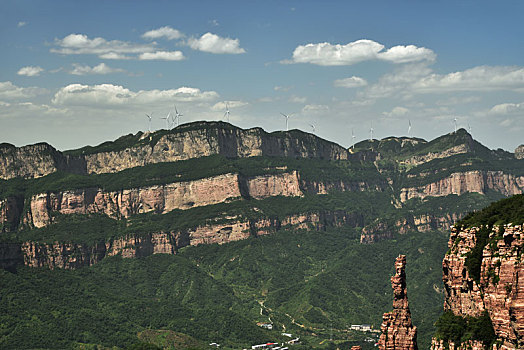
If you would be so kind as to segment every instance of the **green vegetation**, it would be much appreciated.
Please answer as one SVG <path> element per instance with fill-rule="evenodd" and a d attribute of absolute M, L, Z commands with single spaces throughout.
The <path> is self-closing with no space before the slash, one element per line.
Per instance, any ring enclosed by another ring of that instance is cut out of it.
<path fill-rule="evenodd" d="M 492 227 L 496 225 L 512 223 L 515 224 L 524 224 L 524 194 L 519 194 L 506 199 L 503 199 L 479 211 L 470 214 L 456 224 L 457 227 L 476 227 L 485 226 Z"/>
<path fill-rule="evenodd" d="M 159 255 L 136 259 L 107 258 L 97 265 L 72 271 L 19 268 L 16 274 L 0 270 L 0 348 L 27 348 L 36 343 L 45 348 L 72 348 L 80 343 L 107 346 L 130 347 L 144 342 L 164 346 L 157 338 L 171 339 L 168 331 L 183 333 L 182 339 L 221 343 L 221 348 L 240 348 L 270 340 L 285 341 L 280 334 L 285 324 L 286 331 L 301 337 L 303 345 L 297 348 L 330 348 L 330 342 L 321 342 L 330 337 L 331 323 L 335 341 L 367 346 L 362 335 L 345 331 L 353 323 L 370 323 L 379 328 L 382 313 L 391 309 L 392 294 L 389 278 L 393 273 L 394 258 L 400 253 L 407 253 L 408 292 L 415 324 L 419 327 L 419 343 L 427 346 L 434 331 L 432 323 L 442 306 L 442 294 L 436 292 L 434 286 L 441 286 L 440 264 L 446 248 L 446 236 L 440 233 L 412 234 L 373 245 L 359 245 L 357 231 L 342 229 L 323 232 L 281 232 L 268 236 L 253 238 L 224 245 L 208 245 L 184 248 L 177 256 Z M 277 328 L 268 332 L 256 326 L 256 322 L 268 321 L 269 315 Z M 261 316 L 258 301 L 263 301 L 266 309 Z M 307 328 L 292 324 L 292 318 Z"/>
<path fill-rule="evenodd" d="M 447 311 L 443 314 L 442 314 L 435 324 L 437 328 L 436 338 L 444 341 L 446 345 L 451 341 L 456 345 L 472 340 L 481 341 L 483 344 L 485 349 L 490 349 L 496 338 L 492 323 L 488 313 L 486 311 L 481 317 L 464 317 L 454 315 L 452 311 Z"/>

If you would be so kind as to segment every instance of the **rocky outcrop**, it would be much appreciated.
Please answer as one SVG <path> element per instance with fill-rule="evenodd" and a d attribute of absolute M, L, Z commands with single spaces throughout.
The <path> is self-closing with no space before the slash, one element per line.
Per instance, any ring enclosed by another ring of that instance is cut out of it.
<path fill-rule="evenodd" d="M 410 199 L 415 198 L 438 197 L 453 194 L 460 195 L 470 192 L 475 192 L 483 194 L 490 190 L 498 192 L 506 196 L 524 193 L 524 176 L 516 176 L 512 174 L 507 174 L 501 171 L 482 171 L 476 170 L 466 172 L 454 173 L 449 176 L 434 182 L 428 183 L 424 185 L 416 187 L 402 188 L 400 192 L 400 198 L 401 202 L 405 202 Z"/>
<path fill-rule="evenodd" d="M 501 231 L 499 226 L 490 230 L 488 241 L 482 249 L 482 259 L 479 279 L 475 278 L 467 267 L 466 261 L 470 253 L 478 243 L 477 239 L 480 228 L 474 227 L 461 230 L 453 227 L 448 245 L 450 249 L 443 261 L 443 278 L 445 289 L 445 310 L 450 310 L 456 315 L 478 317 L 486 311 L 490 318 L 498 341 L 497 349 L 517 349 L 524 348 L 524 277 L 524 265 L 522 261 L 522 256 L 524 244 L 524 233 L 522 225 L 505 225 Z M 439 349 L 439 341 L 434 339 L 435 349 Z"/>
<path fill-rule="evenodd" d="M 405 160 L 398 162 L 402 165 L 407 166 L 416 166 L 430 161 L 436 159 L 444 158 L 459 154 L 461 154 L 469 152 L 471 148 L 468 144 L 462 144 L 450 148 L 440 152 L 430 152 L 426 154 L 413 156 Z"/>
<path fill-rule="evenodd" d="M 466 213 L 456 213 L 452 212 L 447 214 L 437 215 L 428 214 L 412 215 L 408 215 L 391 223 L 380 220 L 363 228 L 361 232 L 360 243 L 374 243 L 386 239 L 391 239 L 395 233 L 404 234 L 412 231 L 423 232 L 427 232 L 435 230 L 448 230 L 455 222 L 463 217 Z"/>
<path fill-rule="evenodd" d="M 182 230 L 170 232 L 159 232 L 142 235 L 129 235 L 91 243 L 78 243 L 62 242 L 44 243 L 31 241 L 20 244 L 0 245 L 0 267 L 9 268 L 22 263 L 29 266 L 72 269 L 95 264 L 107 256 L 120 255 L 125 258 L 140 257 L 161 253 L 168 254 L 175 254 L 178 249 L 188 246 L 193 246 L 203 244 L 222 244 L 254 237 L 270 234 L 285 228 L 324 230 L 328 227 L 348 226 L 353 227 L 362 226 L 364 218 L 360 214 L 341 211 L 321 211 L 319 212 L 307 213 L 288 216 L 282 219 L 274 218 L 264 218 L 247 220 L 239 217 L 230 217 L 222 218 L 220 223 L 212 223 Z"/>
<path fill-rule="evenodd" d="M 341 179 L 336 181 L 332 180 L 310 181 L 301 181 L 301 187 L 305 193 L 320 194 L 327 194 L 332 191 L 341 192 L 351 191 L 352 192 L 375 191 L 383 192 L 388 188 L 388 184 L 384 179 L 380 178 L 373 181 L 350 181 Z"/>
<path fill-rule="evenodd" d="M 17 228 L 22 214 L 24 201 L 23 196 L 10 196 L 0 201 L 0 233 L 11 232 L 15 231 Z"/>
<path fill-rule="evenodd" d="M 482 342 L 475 340 L 470 340 L 466 342 L 459 344 L 455 344 L 452 340 L 446 343 L 442 340 L 432 339 L 431 350 L 486 350 L 486 348 Z M 502 349 L 497 346 L 493 346 L 493 350 Z"/>
<path fill-rule="evenodd" d="M 408 303 L 406 288 L 406 277 L 405 273 L 406 259 L 406 255 L 399 255 L 396 260 L 395 265 L 396 273 L 391 278 L 391 282 L 394 296 L 393 305 L 393 311 L 383 315 L 383 322 L 381 326 L 381 335 L 378 344 L 380 350 L 414 350 L 418 349 L 417 344 L 417 327 L 412 324 L 410 311 Z"/>
<path fill-rule="evenodd" d="M 515 158 L 520 159 L 524 159 L 524 144 L 519 146 L 515 149 L 514 155 L 515 153 Z"/>
<path fill-rule="evenodd" d="M 30 178 L 36 178 L 48 175 L 57 171 L 66 171 L 81 174 L 86 172 L 86 166 L 84 160 L 80 157 L 73 157 L 64 155 L 48 144 L 42 143 L 20 147 L 16 147 L 12 144 L 0 144 L 0 178 L 5 180 L 17 177 Z"/>
<path fill-rule="evenodd" d="M 301 196 L 298 173 L 294 171 L 289 173 L 244 177 L 237 174 L 225 174 L 198 180 L 107 192 L 98 188 L 92 188 L 51 193 L 43 193 L 32 196 L 29 206 L 29 211 L 25 215 L 25 224 L 39 228 L 49 225 L 53 220 L 53 216 L 57 214 L 80 214 L 101 213 L 113 218 L 127 218 L 135 214 L 153 212 L 159 214 L 167 213 L 176 209 L 185 209 L 221 203 L 241 198 L 249 198 L 260 199 L 276 196 Z"/>

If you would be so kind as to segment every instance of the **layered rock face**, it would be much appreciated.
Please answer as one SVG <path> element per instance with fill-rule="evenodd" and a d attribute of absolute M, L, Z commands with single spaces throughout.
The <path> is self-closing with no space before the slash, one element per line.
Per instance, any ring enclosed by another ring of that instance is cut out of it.
<path fill-rule="evenodd" d="M 52 221 L 53 214 L 78 214 L 101 213 L 113 218 L 127 218 L 135 214 L 151 212 L 162 214 L 178 209 L 184 209 L 221 203 L 240 197 L 260 199 L 276 196 L 301 196 L 302 192 L 299 185 L 299 174 L 295 171 L 290 173 L 266 175 L 244 178 L 237 174 L 227 174 L 191 181 L 108 192 L 94 188 L 66 191 L 55 193 L 44 193 L 32 196 L 30 204 L 30 211 L 25 214 L 25 224 L 39 228 L 49 225 Z"/>
<path fill-rule="evenodd" d="M 522 225 L 505 225 L 502 233 L 497 226 L 490 233 L 490 241 L 483 248 L 479 283 L 475 280 L 466 267 L 467 254 L 475 247 L 479 228 L 472 228 L 461 230 L 453 227 L 448 245 L 451 251 L 443 259 L 443 278 L 445 289 L 445 300 L 444 309 L 452 311 L 455 315 L 479 317 L 485 310 L 489 314 L 496 336 L 500 344 L 493 348 L 502 349 L 524 349 L 524 287 L 522 255 L 524 243 L 524 233 Z M 434 349 L 443 349 L 441 342 L 434 340 Z M 468 344 L 463 344 L 455 349 L 469 349 Z"/>
<path fill-rule="evenodd" d="M 519 146 L 515 149 L 515 158 L 520 159 L 524 159 L 524 144 Z"/>
<path fill-rule="evenodd" d="M 448 177 L 418 187 L 402 188 L 400 194 L 400 199 L 403 203 L 412 198 L 420 198 L 446 196 L 452 194 L 461 195 L 468 192 L 475 192 L 484 194 L 489 190 L 493 190 L 507 196 L 524 193 L 524 176 L 517 176 L 510 174 L 506 174 L 501 171 L 480 171 L 476 170 L 462 173 L 455 173 Z"/>
<path fill-rule="evenodd" d="M 406 255 L 400 255 L 396 260 L 395 264 L 396 274 L 390 278 L 394 294 L 393 307 L 393 311 L 383 315 L 383 322 L 381 326 L 381 335 L 378 344 L 380 350 L 418 350 L 416 337 L 417 335 L 417 328 L 412 324 L 410 311 L 408 303 L 406 288 L 406 277 L 405 273 L 406 259 Z"/>
<path fill-rule="evenodd" d="M 400 164 L 405 165 L 409 165 L 414 166 L 422 164 L 430 161 L 436 159 L 445 158 L 454 155 L 466 153 L 470 151 L 471 147 L 467 144 L 462 144 L 450 148 L 444 151 L 440 152 L 431 152 L 427 154 L 415 156 L 412 157 L 400 162 Z"/>
<path fill-rule="evenodd" d="M 0 144 L 0 178 L 5 180 L 17 177 L 30 178 L 35 178 L 42 177 L 60 170 L 81 174 L 86 172 L 86 166 L 83 158 L 66 156 L 48 144 L 42 143 L 19 147 L 8 144 Z"/>
<path fill-rule="evenodd" d="M 191 123 L 180 127 L 173 131 L 161 136 L 148 133 L 141 136 L 137 135 L 128 147 L 113 151 L 102 151 L 72 156 L 63 153 L 44 143 L 21 147 L 5 144 L 0 145 L 0 179 L 9 179 L 17 177 L 35 178 L 47 175 L 60 170 L 74 173 L 89 174 L 112 173 L 139 166 L 156 163 L 184 160 L 219 154 L 228 157 L 243 157 L 266 156 L 301 158 L 314 158 L 335 160 L 348 159 L 350 155 L 346 149 L 336 144 L 299 131 L 268 133 L 260 128 L 242 129 L 223 123 Z"/>
<path fill-rule="evenodd" d="M 176 254 L 177 250 L 183 247 L 204 244 L 222 244 L 273 233 L 285 227 L 292 227 L 296 229 L 308 229 L 323 230 L 330 226 L 347 226 L 354 227 L 362 225 L 363 219 L 361 215 L 344 212 L 319 212 L 313 213 L 292 215 L 281 220 L 275 219 L 268 219 L 248 220 L 230 217 L 226 223 L 204 225 L 179 231 L 169 232 L 158 232 L 145 235 L 131 235 L 88 244 L 61 242 L 48 243 L 28 242 L 21 244 L 0 244 L 0 268 L 15 268 L 18 264 L 23 264 L 33 267 L 40 267 L 73 269 L 94 264 L 100 261 L 107 256 L 120 255 L 125 258 L 141 257 L 153 254 Z"/>

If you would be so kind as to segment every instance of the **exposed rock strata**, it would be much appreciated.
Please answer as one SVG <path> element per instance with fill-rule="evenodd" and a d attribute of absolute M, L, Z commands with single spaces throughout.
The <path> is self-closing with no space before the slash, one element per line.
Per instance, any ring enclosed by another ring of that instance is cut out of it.
<path fill-rule="evenodd" d="M 445 150 L 441 152 L 432 152 L 422 155 L 417 155 L 400 162 L 400 164 L 414 166 L 422 164 L 430 161 L 436 159 L 445 158 L 454 155 L 466 153 L 470 151 L 471 147 L 467 144 L 462 144 L 450 148 Z"/>
<path fill-rule="evenodd" d="M 17 177 L 30 178 L 38 178 L 55 172 L 60 170 L 75 173 L 85 173 L 86 167 L 84 160 L 80 157 L 72 157 L 64 155 L 48 144 L 43 143 L 19 147 L 8 144 L 0 144 L 0 179 L 9 179 Z"/>
<path fill-rule="evenodd" d="M 146 256 L 159 253 L 174 254 L 182 247 L 203 244 L 221 244 L 258 236 L 270 234 L 283 228 L 324 230 L 329 226 L 347 226 L 354 227 L 362 225 L 363 220 L 362 215 L 340 211 L 320 212 L 294 215 L 286 217 L 281 220 L 277 219 L 263 218 L 255 220 L 246 220 L 234 217 L 226 218 L 228 222 L 204 225 L 189 229 L 171 232 L 160 232 L 143 235 L 131 235 L 90 244 L 59 242 L 49 243 L 27 242 L 17 245 L 0 245 L 0 267 L 9 268 L 21 263 L 34 267 L 41 267 L 73 269 L 94 264 L 107 256 L 121 255 L 126 258 Z"/>
<path fill-rule="evenodd" d="M 400 194 L 400 199 L 403 203 L 412 198 L 421 198 L 446 196 L 452 194 L 460 195 L 470 192 L 476 192 L 484 195 L 488 190 L 496 191 L 506 196 L 524 193 L 524 176 L 517 176 L 510 174 L 506 174 L 501 171 L 483 171 L 475 170 L 461 173 L 454 173 L 447 177 L 418 187 L 402 188 Z"/>
<path fill-rule="evenodd" d="M 396 260 L 395 264 L 396 274 L 391 277 L 391 282 L 394 296 L 393 305 L 393 311 L 383 315 L 383 322 L 381 326 L 381 335 L 378 344 L 380 350 L 414 350 L 418 349 L 417 344 L 417 327 L 412 324 L 410 311 L 408 303 L 406 287 L 406 277 L 405 273 L 406 259 L 406 255 L 400 255 Z"/>
<path fill-rule="evenodd" d="M 10 196 L 0 201 L 0 233 L 11 232 L 16 230 L 22 214 L 24 201 L 23 197 L 19 196 Z"/>
<path fill-rule="evenodd" d="M 55 193 L 45 193 L 34 195 L 29 205 L 30 210 L 25 216 L 25 224 L 39 228 L 49 225 L 54 214 L 78 214 L 101 213 L 113 218 L 127 218 L 135 214 L 151 212 L 162 214 L 178 209 L 184 209 L 221 203 L 237 198 L 244 197 L 259 199 L 276 196 L 301 196 L 298 173 L 294 171 L 289 173 L 266 175 L 244 178 L 236 174 L 225 174 L 197 180 L 108 192 L 95 188 L 66 191 Z"/>
<path fill-rule="evenodd" d="M 502 344 L 496 349 L 519 349 L 524 348 L 524 277 L 524 265 L 522 261 L 522 257 L 524 242 L 524 233 L 522 225 L 505 225 L 503 233 L 498 231 L 498 227 L 491 231 L 490 237 L 495 243 L 487 244 L 483 250 L 479 284 L 474 280 L 466 267 L 466 257 L 476 244 L 475 234 L 480 228 L 472 228 L 461 230 L 453 227 L 448 245 L 450 249 L 443 261 L 443 278 L 445 289 L 445 300 L 444 309 L 452 311 L 455 315 L 479 317 L 486 309 L 490 317 L 496 336 Z M 434 340 L 434 349 L 441 349 L 438 341 Z M 501 239 L 493 238 L 501 235 Z"/>
<path fill-rule="evenodd" d="M 515 149 L 514 155 L 515 153 L 515 158 L 520 159 L 524 159 L 524 144 L 519 146 Z"/>

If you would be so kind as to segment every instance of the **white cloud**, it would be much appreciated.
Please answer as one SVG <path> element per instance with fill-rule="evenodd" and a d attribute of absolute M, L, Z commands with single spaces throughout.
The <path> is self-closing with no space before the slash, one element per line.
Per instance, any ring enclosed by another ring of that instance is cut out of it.
<path fill-rule="evenodd" d="M 17 27 L 20 27 L 18 28 L 25 26 L 27 23 L 23 21 L 19 21 L 17 25 Z"/>
<path fill-rule="evenodd" d="M 389 112 L 384 112 L 383 115 L 389 117 L 395 117 L 402 116 L 408 113 L 409 111 L 409 109 L 400 106 L 396 106 Z"/>
<path fill-rule="evenodd" d="M 286 92 L 292 89 L 294 87 L 292 86 L 276 86 L 272 89 L 274 89 L 274 91 L 281 91 Z"/>
<path fill-rule="evenodd" d="M 25 66 L 27 67 L 22 67 L 17 73 L 18 75 L 29 76 L 27 77 L 39 76 L 42 71 L 43 73 L 44 69 L 38 66 Z"/>
<path fill-rule="evenodd" d="M 47 92 L 47 90 L 42 88 L 32 87 L 25 88 L 23 87 L 19 87 L 13 84 L 9 81 L 4 82 L 0 82 L 0 98 L 3 99 L 13 100 L 14 99 L 22 99 L 34 97 L 38 95 L 43 94 Z"/>
<path fill-rule="evenodd" d="M 352 88 L 366 86 L 368 82 L 364 79 L 359 77 L 353 76 L 351 77 L 342 79 L 338 79 L 334 81 L 334 86 L 337 87 Z"/>
<path fill-rule="evenodd" d="M 102 75 L 114 73 L 121 73 L 126 71 L 119 68 L 112 68 L 108 66 L 104 63 L 100 63 L 99 65 L 92 67 L 87 65 L 73 64 L 74 69 L 69 73 L 75 75 L 87 75 L 98 74 Z"/>
<path fill-rule="evenodd" d="M 166 38 L 168 40 L 172 40 L 179 39 L 185 36 L 182 32 L 181 32 L 168 26 L 165 26 L 160 28 L 153 30 L 147 32 L 142 35 L 143 38 L 148 39 Z"/>
<path fill-rule="evenodd" d="M 68 55 L 75 54 L 117 55 L 126 54 L 137 54 L 154 51 L 154 47 L 153 44 L 139 44 L 115 40 L 108 41 L 104 38 L 98 37 L 91 39 L 86 35 L 82 34 L 71 34 L 61 39 L 55 39 L 55 44 L 59 47 L 50 49 L 50 52 Z"/>
<path fill-rule="evenodd" d="M 190 38 L 187 43 L 192 49 L 217 54 L 240 54 L 245 53 L 245 50 L 239 46 L 239 39 L 223 38 L 215 34 L 208 32 L 203 35 L 199 38 Z"/>
<path fill-rule="evenodd" d="M 294 103 L 304 103 L 308 100 L 304 97 L 296 96 L 292 96 L 289 100 L 289 102 Z"/>
<path fill-rule="evenodd" d="M 113 52 L 109 52 L 104 54 L 102 54 L 98 56 L 102 59 L 121 60 L 127 60 L 132 59 L 132 57 L 125 55 Z"/>
<path fill-rule="evenodd" d="M 55 95 L 52 101 L 54 104 L 61 105 L 100 106 L 100 107 L 121 106 L 144 105 L 162 102 L 197 102 L 214 100 L 220 96 L 215 91 L 202 91 L 198 88 L 182 87 L 176 89 L 164 90 L 142 90 L 135 92 L 121 86 L 109 84 L 91 85 L 72 84 L 60 89 Z"/>
<path fill-rule="evenodd" d="M 419 47 L 412 45 L 406 46 L 396 46 L 391 48 L 384 52 L 379 53 L 378 56 L 379 59 L 389 61 L 395 63 L 404 63 L 422 61 L 426 61 L 431 62 L 436 59 L 436 54 L 431 50 L 423 47 Z"/>
<path fill-rule="evenodd" d="M 222 111 L 226 109 L 226 102 L 230 109 L 242 107 L 248 105 L 249 103 L 242 101 L 237 100 L 235 101 L 221 101 L 212 106 L 211 109 L 214 111 Z"/>
<path fill-rule="evenodd" d="M 309 112 L 316 113 L 323 112 L 329 110 L 329 106 L 325 105 L 317 104 L 308 104 L 303 107 L 302 112 L 306 113 Z"/>
<path fill-rule="evenodd" d="M 412 45 L 404 46 L 396 46 L 383 52 L 384 45 L 372 40 L 362 39 L 344 45 L 336 44 L 334 45 L 326 42 L 322 43 L 301 45 L 295 48 L 293 53 L 292 60 L 286 60 L 281 63 L 308 63 L 326 66 L 333 66 L 350 65 L 365 61 L 378 59 L 389 61 L 395 63 L 404 63 L 422 61 L 432 61 L 436 58 L 432 50 L 425 48 Z"/>
<path fill-rule="evenodd" d="M 139 55 L 139 60 L 156 60 L 177 61 L 184 60 L 185 58 L 182 52 L 180 51 L 157 51 L 155 52 L 149 52 L 143 53 Z"/>
<path fill-rule="evenodd" d="M 438 105 L 446 106 L 447 105 L 461 105 L 479 102 L 482 99 L 478 96 L 471 96 L 459 97 L 453 96 L 451 97 L 443 100 L 439 100 L 435 103 Z"/>
<path fill-rule="evenodd" d="M 524 102 L 522 103 L 507 103 L 495 105 L 495 106 L 491 108 L 490 113 L 493 114 L 497 114 L 502 115 L 520 113 L 524 113 Z"/>
<path fill-rule="evenodd" d="M 451 73 L 444 75 L 434 74 L 424 77 L 413 84 L 413 89 L 418 92 L 423 93 L 459 91 L 482 91 L 511 90 L 520 88 L 524 88 L 524 68 L 520 67 L 492 66 L 479 66 L 467 70 Z"/>

